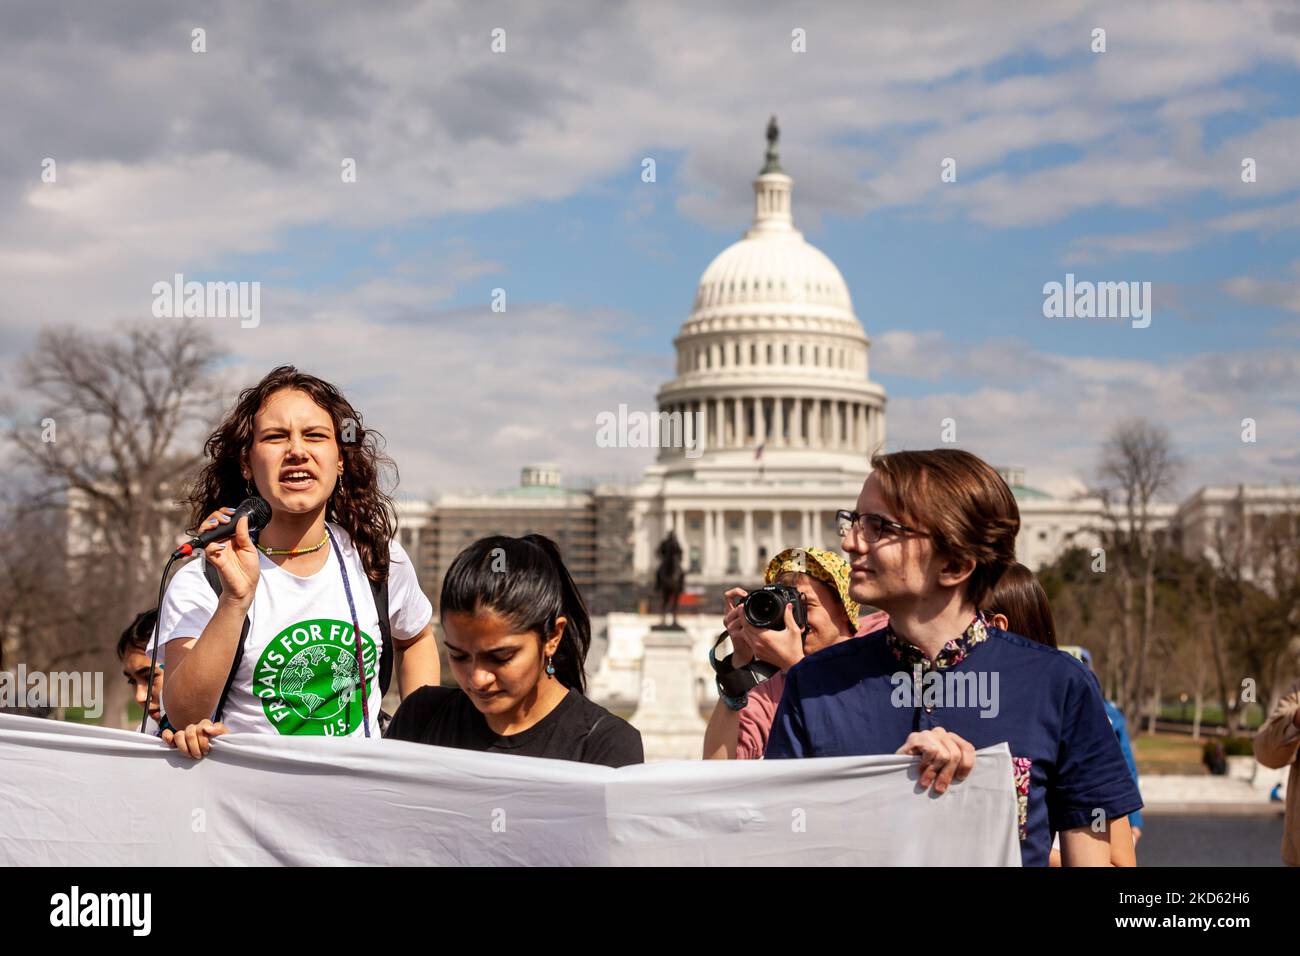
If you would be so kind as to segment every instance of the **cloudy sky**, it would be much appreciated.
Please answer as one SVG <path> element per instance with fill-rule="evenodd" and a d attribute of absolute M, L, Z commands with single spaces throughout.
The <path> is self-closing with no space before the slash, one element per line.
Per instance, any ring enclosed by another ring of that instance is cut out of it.
<path fill-rule="evenodd" d="M 649 453 L 595 447 L 595 415 L 623 404 L 646 409 L 673 367 L 671 339 L 687 316 L 701 271 L 747 227 L 768 114 L 781 118 L 783 167 L 795 178 L 795 223 L 840 266 L 872 344 L 872 375 L 888 389 L 890 448 L 937 446 L 944 417 L 957 420 L 958 442 L 997 463 L 1024 466 L 1031 484 L 1066 491 L 1094 478 L 1098 444 L 1117 419 L 1140 414 L 1167 427 L 1187 465 L 1184 489 L 1211 482 L 1297 480 L 1300 447 L 1300 7 L 1272 2 L 788 4 L 554 3 L 59 2 L 7 0 L 0 13 L 0 381 L 9 390 L 14 364 L 44 326 L 152 322 L 153 283 L 171 278 L 261 282 L 261 324 L 208 319 L 231 357 L 221 371 L 234 388 L 287 360 L 336 382 L 388 439 L 408 494 L 510 485 L 525 462 L 555 459 L 569 476 L 636 475 Z M 1152 323 L 1043 317 L 1043 286 L 1070 273 L 1080 280 L 1151 282 Z M 506 289 L 506 313 L 491 311 L 492 289 Z M 1257 442 L 1242 443 L 1242 419 L 1256 421 Z M 956 182 L 941 182 L 943 159 L 956 160 Z M 641 181 L 643 159 L 656 160 L 656 182 Z M 356 182 L 342 182 L 343 159 L 356 160 Z M 41 180 L 45 159 L 56 160 L 56 182 Z M 1243 182 L 1242 160 L 1254 159 L 1255 182 Z M 505 52 L 491 50 L 495 28 L 505 30 Z M 193 30 L 203 29 L 206 52 L 193 52 Z"/>

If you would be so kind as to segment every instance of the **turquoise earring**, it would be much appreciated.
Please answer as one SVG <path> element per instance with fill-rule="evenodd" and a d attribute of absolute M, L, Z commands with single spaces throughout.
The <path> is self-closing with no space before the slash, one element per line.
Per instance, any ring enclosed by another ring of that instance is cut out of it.
<path fill-rule="evenodd" d="M 548 655 L 546 662 L 546 671 L 547 675 L 553 678 L 555 670 L 552 657 Z"/>

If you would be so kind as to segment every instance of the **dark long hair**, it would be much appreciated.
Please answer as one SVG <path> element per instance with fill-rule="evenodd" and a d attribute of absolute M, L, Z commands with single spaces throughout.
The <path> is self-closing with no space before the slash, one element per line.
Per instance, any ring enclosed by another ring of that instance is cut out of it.
<path fill-rule="evenodd" d="M 442 586 L 439 608 L 440 616 L 450 613 L 475 614 L 487 608 L 504 618 L 515 633 L 535 633 L 543 643 L 552 636 L 558 616 L 567 617 L 567 624 L 552 662 L 560 684 L 585 694 L 586 684 L 584 666 L 591 639 L 590 616 L 584 601 L 562 559 L 558 546 L 549 538 L 539 534 L 529 534 L 519 538 L 499 535 L 482 538 L 459 553 L 447 570 Z"/>
<path fill-rule="evenodd" d="M 1054 648 L 1058 647 L 1053 616 L 1046 592 L 1032 571 L 1017 561 L 1006 568 L 986 599 L 982 607 L 988 616 L 998 612 L 1008 619 L 1008 630 Z"/>
<path fill-rule="evenodd" d="M 187 499 L 191 507 L 192 528 L 196 528 L 209 514 L 223 506 L 236 506 L 248 495 L 240 464 L 252 446 L 254 417 L 269 397 L 281 389 L 301 390 L 330 415 L 344 466 L 326 507 L 326 517 L 346 530 L 354 542 L 369 579 L 378 580 L 388 573 L 389 544 L 396 530 L 393 502 L 380 483 L 386 472 L 396 481 L 396 465 L 384 452 L 383 437 L 375 430 L 365 428 L 360 414 L 333 385 L 287 364 L 273 369 L 259 383 L 242 391 L 235 405 L 205 443 L 207 462 L 191 486 Z"/>

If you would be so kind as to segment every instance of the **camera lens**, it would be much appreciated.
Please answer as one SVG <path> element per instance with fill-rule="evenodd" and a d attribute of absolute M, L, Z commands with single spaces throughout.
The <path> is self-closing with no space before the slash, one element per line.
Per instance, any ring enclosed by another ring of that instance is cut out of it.
<path fill-rule="evenodd" d="M 768 591 L 758 591 L 753 593 L 746 599 L 745 606 L 746 617 L 750 624 L 759 628 L 770 629 L 782 618 L 783 604 L 776 595 Z"/>

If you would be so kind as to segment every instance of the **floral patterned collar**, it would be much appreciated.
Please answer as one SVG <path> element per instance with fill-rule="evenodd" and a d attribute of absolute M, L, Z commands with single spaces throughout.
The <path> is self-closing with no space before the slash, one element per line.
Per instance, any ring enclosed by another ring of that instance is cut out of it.
<path fill-rule="evenodd" d="M 923 651 L 896 633 L 891 624 L 885 636 L 888 647 L 897 659 L 911 668 L 919 667 L 924 670 L 952 667 L 962 662 L 977 645 L 987 640 L 987 620 L 978 612 L 961 636 L 944 644 L 931 664 Z"/>

